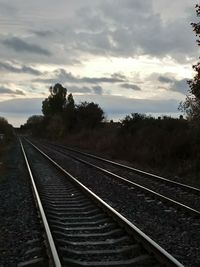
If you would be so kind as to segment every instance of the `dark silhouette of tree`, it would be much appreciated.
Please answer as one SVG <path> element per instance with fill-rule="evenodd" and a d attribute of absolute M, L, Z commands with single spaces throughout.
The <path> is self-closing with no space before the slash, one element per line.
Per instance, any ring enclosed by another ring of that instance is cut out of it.
<path fill-rule="evenodd" d="M 39 115 L 34 115 L 30 117 L 29 117 L 27 121 L 27 125 L 35 125 L 42 122 L 44 118 L 43 116 Z"/>
<path fill-rule="evenodd" d="M 44 116 L 38 115 L 34 115 L 30 117 L 27 120 L 27 121 L 24 126 L 20 128 L 23 130 L 27 130 L 30 131 L 33 135 L 40 136 L 44 135 L 45 121 Z"/>
<path fill-rule="evenodd" d="M 122 121 L 121 119 L 121 130 L 122 132 L 133 133 L 139 129 L 151 123 L 152 124 L 154 120 L 153 118 L 145 115 L 146 114 L 135 113 L 131 113 L 131 115 L 127 115 Z"/>
<path fill-rule="evenodd" d="M 51 119 L 48 124 L 46 130 L 47 128 L 46 133 L 46 135 L 51 138 L 59 138 L 63 136 L 65 131 L 65 128 L 62 117 L 61 118 L 60 114 L 57 114 L 53 116 L 52 115 Z"/>
<path fill-rule="evenodd" d="M 77 105 L 77 123 L 79 128 L 92 129 L 93 129 L 99 125 L 97 124 L 100 124 L 104 118 L 104 113 L 100 106 L 99 105 L 92 102 L 91 103 L 85 102 L 83 102 L 79 105 Z"/>
<path fill-rule="evenodd" d="M 71 109 L 75 109 L 75 102 L 73 98 L 73 95 L 70 93 L 67 98 L 66 108 Z"/>
<path fill-rule="evenodd" d="M 193 79 L 188 81 L 188 82 L 190 89 L 185 101 L 180 103 L 179 109 L 185 112 L 186 112 L 188 118 L 195 121 L 199 121 L 200 119 L 200 62 L 199 62 L 195 65 L 193 65 L 193 69 L 194 69 L 196 73 Z M 197 37 L 200 38 L 200 22 L 198 23 L 191 23 L 193 30 L 196 34 Z M 196 11 L 197 17 L 200 17 L 200 5 L 197 4 L 196 7 Z M 200 41 L 198 38 L 197 40 L 197 44 L 200 45 Z"/>
<path fill-rule="evenodd" d="M 49 97 L 45 99 L 42 103 L 42 111 L 45 117 L 50 117 L 57 114 L 62 113 L 62 112 L 65 107 L 66 103 L 66 99 L 67 89 L 62 86 L 62 85 L 58 83 L 49 89 L 50 93 Z"/>
<path fill-rule="evenodd" d="M 0 133 L 4 134 L 5 136 L 4 140 L 6 141 L 10 141 L 12 139 L 13 135 L 13 129 L 12 127 L 4 117 L 0 117 Z"/>
<path fill-rule="evenodd" d="M 76 122 L 76 110 L 75 103 L 73 97 L 74 96 L 70 93 L 67 98 L 66 105 L 63 111 L 63 119 L 65 127 L 66 132 L 70 132 L 71 131 L 75 128 Z"/>

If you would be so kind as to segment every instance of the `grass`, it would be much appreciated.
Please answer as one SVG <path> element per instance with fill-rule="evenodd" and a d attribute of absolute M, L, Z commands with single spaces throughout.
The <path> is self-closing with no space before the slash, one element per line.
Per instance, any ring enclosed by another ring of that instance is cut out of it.
<path fill-rule="evenodd" d="M 3 181 L 5 178 L 6 173 L 8 168 L 7 163 L 7 159 L 9 158 L 10 148 L 11 147 L 11 143 L 3 143 L 3 141 L 0 145 L 0 181 Z"/>

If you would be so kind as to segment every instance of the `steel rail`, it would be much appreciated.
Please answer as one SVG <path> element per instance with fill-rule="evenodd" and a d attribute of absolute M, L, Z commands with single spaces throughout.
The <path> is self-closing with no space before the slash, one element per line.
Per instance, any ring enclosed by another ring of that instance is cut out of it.
<path fill-rule="evenodd" d="M 53 262 L 54 267 L 59 267 L 63 266 L 61 265 L 59 257 L 57 251 L 51 232 L 43 207 L 42 203 L 41 202 L 39 194 L 35 183 L 28 159 L 25 152 L 21 139 L 19 139 L 19 140 L 21 147 L 21 148 L 25 161 L 29 174 L 31 181 L 32 186 L 35 199 L 36 203 L 38 207 L 39 211 L 42 221 L 44 227 L 47 240 L 49 247 L 49 248 L 51 255 L 51 259 Z"/>
<path fill-rule="evenodd" d="M 199 217 L 200 215 L 200 211 L 194 209 L 186 205 L 167 197 L 152 190 L 148 188 L 138 184 L 123 177 L 109 171 L 105 169 L 86 161 L 75 156 L 69 155 L 68 156 L 72 158 L 74 158 L 73 159 L 98 170 L 110 176 L 111 177 L 116 178 L 125 183 L 125 184 L 129 184 L 138 188 L 141 190 L 159 198 L 164 201 L 167 202 L 171 203 L 176 206 L 184 209 L 191 214 Z M 59 151 L 57 151 L 60 153 L 63 153 Z"/>
<path fill-rule="evenodd" d="M 137 227 L 128 220 L 122 215 L 104 201 L 98 196 L 89 189 L 83 184 L 80 182 L 62 167 L 44 152 L 31 142 L 29 140 L 25 140 L 33 147 L 45 158 L 52 163 L 55 167 L 69 178 L 84 192 L 91 198 L 92 197 L 95 202 L 103 208 L 106 212 L 117 220 L 123 228 L 124 228 L 139 242 L 143 244 L 143 245 L 149 253 L 153 254 L 156 259 L 160 262 L 162 262 L 163 266 L 181 267 L 185 267 L 177 260 L 165 250 L 143 232 Z"/>
<path fill-rule="evenodd" d="M 74 156 L 69 156 L 72 158 L 87 165 L 100 171 L 110 176 L 111 177 L 116 178 L 121 181 L 125 183 L 136 187 L 143 191 L 148 193 L 161 199 L 162 200 L 172 203 L 178 207 L 180 208 L 180 207 L 184 209 L 191 214 L 196 216 L 200 216 L 200 212 L 199 211 L 192 208 L 179 202 L 165 196 L 154 191 L 136 183 L 126 179 L 126 178 L 123 177 L 113 173 L 105 169 L 88 162 L 82 159 L 78 158 Z"/>
<path fill-rule="evenodd" d="M 81 154 L 85 156 L 105 162 L 110 164 L 124 169 L 129 170 L 137 174 L 141 175 L 154 179 L 160 180 L 165 182 L 171 184 L 177 185 L 183 188 L 193 191 L 198 194 L 200 193 L 200 189 L 189 185 L 178 182 L 162 177 L 161 176 L 150 173 L 134 168 L 127 165 L 121 164 L 117 162 L 106 159 L 92 154 L 88 153 L 75 149 L 61 145 L 54 144 L 47 142 L 50 144 L 54 146 L 57 146 L 73 152 Z"/>

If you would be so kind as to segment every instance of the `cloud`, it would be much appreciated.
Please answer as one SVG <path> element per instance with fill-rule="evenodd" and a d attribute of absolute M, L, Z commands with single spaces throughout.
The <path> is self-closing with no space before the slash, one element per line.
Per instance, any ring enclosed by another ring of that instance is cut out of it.
<path fill-rule="evenodd" d="M 93 83 L 116 83 L 124 81 L 123 79 L 111 77 L 102 77 L 98 78 L 94 77 L 84 77 L 79 79 L 80 82 Z"/>
<path fill-rule="evenodd" d="M 85 86 L 81 87 L 75 86 L 67 86 L 68 92 L 71 93 L 91 93 L 91 89 L 90 88 Z"/>
<path fill-rule="evenodd" d="M 74 62 L 77 58 L 81 61 L 87 57 L 99 55 L 105 57 L 136 57 L 142 55 L 147 55 L 153 57 L 162 58 L 168 56 L 180 61 L 184 62 L 187 57 L 194 57 L 199 52 L 195 44 L 195 36 L 190 25 L 195 18 L 195 13 L 194 6 L 192 1 L 184 0 L 174 8 L 174 3 L 166 4 L 166 1 L 150 0 L 136 0 L 132 1 L 128 0 L 117 0 L 102 1 L 98 0 L 90 1 L 84 1 L 76 0 L 75 3 L 68 3 L 61 0 L 58 6 L 54 1 L 40 1 L 36 7 L 34 4 L 24 5 L 15 0 L 10 5 L 1 3 L 1 15 L 7 19 L 6 24 L 3 19 L 6 34 L 15 33 L 18 37 L 12 37 L 3 41 L 17 52 L 24 52 L 36 53 L 40 55 L 49 55 L 52 50 L 52 55 L 50 59 L 46 57 L 42 59 L 49 63 L 65 64 Z M 31 62 L 43 63 L 40 57 L 34 57 L 28 58 L 27 62 Z M 22 39 L 18 36 L 26 36 L 26 39 Z M 22 56 L 15 53 L 16 57 Z M 42 47 L 40 46 L 41 42 L 42 37 Z M 166 13 L 164 17 L 162 13 Z"/>
<path fill-rule="evenodd" d="M 12 90 L 8 88 L 4 87 L 0 87 L 0 94 L 5 94 L 20 95 L 24 95 L 26 94 L 22 91 L 17 89 L 18 90 Z"/>
<path fill-rule="evenodd" d="M 92 88 L 94 93 L 98 95 L 102 95 L 103 91 L 102 87 L 100 86 L 93 86 Z"/>
<path fill-rule="evenodd" d="M 117 78 L 122 80 L 126 80 L 128 78 L 122 73 L 119 72 L 111 74 L 112 79 L 113 78 Z"/>
<path fill-rule="evenodd" d="M 169 87 L 165 89 L 173 91 L 178 92 L 185 95 L 188 91 L 189 87 L 187 82 L 188 80 L 187 78 L 181 79 L 177 79 L 171 75 L 170 74 L 170 78 L 167 73 L 165 77 L 165 75 L 158 75 L 158 81 L 161 83 L 168 84 L 169 86 Z"/>
<path fill-rule="evenodd" d="M 35 30 L 31 31 L 31 32 L 40 37 L 44 37 L 51 36 L 53 32 L 49 30 Z"/>
<path fill-rule="evenodd" d="M 14 91 L 14 94 L 19 95 L 24 95 L 26 94 L 22 91 L 18 89 Z"/>
<path fill-rule="evenodd" d="M 158 79 L 159 82 L 164 83 L 172 83 L 173 81 L 174 80 L 168 77 L 163 76 L 159 76 Z"/>
<path fill-rule="evenodd" d="M 19 67 L 16 67 L 9 63 L 4 62 L 0 62 L 0 70 L 5 71 L 7 71 L 15 73 L 25 73 L 38 76 L 39 75 L 43 74 L 42 73 L 36 69 L 33 68 L 28 66 L 23 65 Z"/>
<path fill-rule="evenodd" d="M 86 86 L 81 87 L 77 86 L 66 86 L 68 90 L 69 93 L 82 93 L 82 94 L 84 93 L 91 94 L 93 93 L 97 95 L 102 95 L 103 91 L 102 87 L 100 86 L 94 86 L 91 88 L 90 88 Z"/>
<path fill-rule="evenodd" d="M 70 37 L 72 37 L 76 47 L 79 51 L 106 56 L 125 57 L 136 57 L 140 55 L 149 55 L 149 56 L 161 58 L 169 56 L 178 61 L 186 61 L 187 56 L 194 56 L 198 49 L 195 46 L 195 37 L 190 26 L 191 21 L 194 19 L 194 12 L 185 5 L 185 11 L 184 8 L 184 3 L 181 11 L 184 15 L 181 20 L 177 15 L 174 20 L 166 19 L 164 21 L 161 15 L 162 11 L 162 3 L 159 12 L 155 9 L 156 4 L 155 1 L 147 0 L 142 1 L 138 0 L 130 1 L 131 0 L 117 1 L 117 8 L 113 8 L 116 4 L 116 0 L 112 0 L 103 2 L 92 7 L 85 6 L 77 11 L 77 21 L 76 25 L 79 26 Z"/>
<path fill-rule="evenodd" d="M 12 37 L 8 39 L 5 39 L 3 42 L 4 45 L 13 49 L 17 52 L 23 53 L 26 52 L 37 54 L 43 55 L 45 56 L 49 56 L 52 54 L 46 49 L 41 48 L 39 45 L 34 44 L 30 44 L 21 39 L 17 37 Z"/>
<path fill-rule="evenodd" d="M 125 84 L 121 84 L 120 87 L 124 88 L 131 89 L 138 91 L 141 91 L 141 88 L 138 86 L 134 84 L 124 83 Z"/>
<path fill-rule="evenodd" d="M 176 4 L 176 8 L 173 8 L 175 3 L 165 4 L 166 1 L 150 0 L 136 0 L 132 1 L 128 0 L 120 0 L 116 2 L 115 0 L 103 1 L 98 0 L 90 1 L 86 0 L 82 1 L 78 0 L 68 3 L 64 1 L 60 1 L 58 6 L 54 1 L 40 1 L 36 7 L 34 4 L 24 5 L 15 0 L 9 6 L 1 3 L 1 8 L 0 13 L 3 15 L 4 29 L 1 39 L 14 32 L 17 36 L 5 39 L 3 43 L 13 49 L 12 55 L 19 59 L 22 55 L 23 51 L 31 54 L 27 59 L 27 53 L 23 59 L 30 64 L 34 62 L 40 63 L 63 64 L 78 64 L 77 59 L 81 61 L 98 55 L 109 58 L 113 56 L 126 58 L 131 57 L 137 57 L 141 55 L 147 55 L 151 57 L 163 58 L 168 56 L 181 62 L 188 62 L 187 59 L 194 57 L 198 54 L 198 49 L 195 45 L 195 36 L 190 25 L 195 18 L 195 10 L 192 1 L 182 0 L 181 5 Z M 2 51 L 0 56 L 5 55 L 5 59 L 8 59 L 8 51 Z M 36 52 L 39 55 L 47 55 L 41 59 L 39 56 L 35 56 Z M 50 53 L 51 50 L 53 55 L 49 58 Z M 112 7 L 117 5 L 117 9 Z M 20 36 L 25 36 L 23 40 Z"/>
<path fill-rule="evenodd" d="M 117 83 L 124 82 L 124 78 L 115 77 L 109 76 L 111 77 L 81 77 L 73 75 L 71 72 L 67 72 L 63 69 L 56 69 L 58 70 L 54 71 L 54 77 L 52 78 L 44 78 L 34 79 L 33 82 L 39 82 L 43 83 L 52 84 L 56 82 L 60 82 L 63 83 L 67 82 L 72 83 L 86 83 L 90 84 L 107 83 Z"/>
<path fill-rule="evenodd" d="M 178 93 L 184 94 L 184 95 L 188 93 L 189 87 L 187 83 L 187 80 L 189 79 L 183 79 L 179 80 L 175 80 L 171 86 L 170 85 L 170 90 L 180 92 Z"/>

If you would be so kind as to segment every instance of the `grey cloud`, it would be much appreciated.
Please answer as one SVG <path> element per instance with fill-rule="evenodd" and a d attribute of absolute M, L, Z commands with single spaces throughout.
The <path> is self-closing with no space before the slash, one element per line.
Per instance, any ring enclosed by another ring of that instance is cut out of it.
<path fill-rule="evenodd" d="M 113 78 L 117 78 L 122 80 L 126 80 L 127 78 L 124 74 L 117 72 L 119 73 L 114 73 L 110 76 Z"/>
<path fill-rule="evenodd" d="M 22 91 L 17 89 L 17 90 L 14 91 L 14 94 L 19 95 L 24 95 L 26 94 Z"/>
<path fill-rule="evenodd" d="M 166 73 L 166 76 L 162 75 L 158 75 L 158 81 L 162 83 L 169 84 L 169 86 L 167 90 L 175 91 L 185 95 L 188 91 L 189 87 L 187 83 L 188 79 L 184 78 L 184 79 L 177 80 L 179 79 L 177 79 L 171 75 L 170 76 L 169 78 Z"/>
<path fill-rule="evenodd" d="M 34 44 L 30 44 L 23 40 L 17 37 L 12 37 L 8 39 L 5 39 L 3 42 L 4 45 L 9 47 L 13 49 L 17 52 L 23 53 L 26 52 L 37 54 L 48 56 L 52 55 L 51 54 L 47 49 L 44 49 L 38 45 Z"/>
<path fill-rule="evenodd" d="M 2 16 L 6 16 L 4 15 L 7 14 L 11 16 L 15 15 L 17 11 L 17 9 L 10 4 L 5 2 L 6 3 L 2 3 L 1 1 L 0 6 L 0 12 Z"/>
<path fill-rule="evenodd" d="M 42 73 L 36 69 L 34 69 L 34 68 L 23 65 L 19 67 L 16 67 L 9 63 L 4 62 L 0 62 L 0 70 L 5 71 L 7 71 L 15 73 L 25 73 L 34 75 L 38 76 L 36 75 L 41 75 Z"/>
<path fill-rule="evenodd" d="M 100 86 L 94 86 L 91 88 L 90 88 L 86 86 L 81 87 L 75 86 L 66 86 L 68 90 L 69 93 L 91 93 L 89 94 L 93 93 L 97 95 L 102 95 L 103 91 L 102 87 Z"/>
<path fill-rule="evenodd" d="M 51 78 L 38 78 L 31 81 L 38 83 L 42 83 L 52 85 L 58 82 L 60 83 L 64 83 L 68 82 L 73 83 L 78 83 L 78 81 L 79 79 L 74 76 L 69 72 L 69 73 L 67 72 L 63 69 L 58 69 L 53 72 L 53 77 Z"/>
<path fill-rule="evenodd" d="M 67 86 L 68 92 L 71 93 L 91 93 L 91 89 L 87 87 L 83 86 L 84 87 L 72 86 Z"/>
<path fill-rule="evenodd" d="M 89 83 L 93 84 L 100 83 L 114 83 L 123 82 L 124 80 L 124 79 L 117 77 L 81 77 L 75 76 L 72 74 L 67 72 L 63 69 L 60 69 L 56 71 L 57 77 L 59 79 L 65 79 L 70 82 L 75 83 Z"/>
<path fill-rule="evenodd" d="M 25 95 L 23 91 L 16 89 L 18 90 L 12 90 L 8 88 L 4 87 L 0 87 L 0 94 L 5 94 L 20 95 Z"/>
<path fill-rule="evenodd" d="M 123 79 L 108 77 L 102 77 L 98 78 L 92 77 L 93 78 L 88 77 L 84 77 L 78 80 L 81 82 L 92 83 L 116 83 L 125 81 Z"/>
<path fill-rule="evenodd" d="M 117 1 L 117 8 L 113 8 L 116 4 L 115 0 L 101 2 L 102 4 L 90 10 L 90 14 L 93 14 L 93 21 L 96 13 L 96 20 L 100 21 L 101 28 L 99 28 L 98 24 L 93 23 L 93 27 L 91 30 L 90 25 L 91 18 L 86 12 L 78 13 L 81 17 L 79 21 L 81 30 L 73 36 L 76 43 L 76 47 L 81 51 L 86 51 L 90 53 L 115 56 L 125 56 L 125 57 L 141 55 L 149 55 L 159 57 L 171 56 L 172 57 L 179 61 L 185 61 L 188 55 L 193 56 L 197 53 L 197 49 L 195 46 L 195 37 L 192 31 L 190 24 L 195 15 L 189 10 L 187 15 L 181 20 L 178 18 L 172 21 L 163 21 L 161 15 L 153 10 L 153 1 L 147 0 L 143 1 L 137 0 L 133 1 L 127 0 L 121 1 Z M 97 8 L 97 12 L 93 10 Z"/>
<path fill-rule="evenodd" d="M 22 66 L 21 71 L 25 73 L 30 73 L 28 74 L 37 75 L 35 76 L 40 75 L 43 73 L 39 71 L 38 70 L 31 67 L 26 66 Z"/>
<path fill-rule="evenodd" d="M 179 92 L 180 93 L 185 95 L 188 91 L 189 87 L 187 83 L 187 79 L 183 79 L 179 80 L 175 80 L 171 86 L 170 85 L 170 90 Z"/>
<path fill-rule="evenodd" d="M 174 80 L 170 78 L 165 76 L 159 76 L 158 79 L 159 82 L 164 83 L 172 83 L 173 81 Z"/>
<path fill-rule="evenodd" d="M 31 32 L 40 37 L 46 37 L 52 35 L 52 31 L 48 30 L 34 30 Z"/>
<path fill-rule="evenodd" d="M 186 57 L 195 57 L 199 51 L 195 45 L 195 36 L 190 25 L 195 17 L 195 12 L 191 4 L 191 10 L 177 9 L 177 18 L 173 15 L 173 20 L 163 20 L 161 9 L 164 1 L 155 1 L 159 2 L 159 7 L 156 11 L 154 6 L 158 6 L 153 0 L 122 0 L 118 1 L 114 0 L 104 1 L 82 1 L 78 0 L 73 3 L 68 4 L 62 1 L 57 7 L 53 1 L 48 4 L 48 9 L 45 1 L 40 1 L 37 7 L 32 4 L 28 7 L 25 5 L 17 5 L 16 1 L 13 1 L 12 6 L 19 11 L 12 14 L 12 22 L 9 16 L 10 24 L 19 20 L 23 28 L 27 21 L 26 32 L 22 29 L 18 29 L 21 35 L 33 33 L 24 39 L 17 37 L 7 38 L 3 43 L 13 49 L 9 51 L 2 51 L 0 57 L 7 59 L 7 56 L 14 56 L 19 59 L 21 56 L 25 62 L 29 62 L 67 64 L 78 64 L 77 58 L 81 61 L 83 56 L 94 55 L 122 57 L 136 57 L 139 55 L 147 55 L 160 58 L 167 56 L 185 63 Z M 181 6 L 188 6 L 184 4 L 190 1 L 184 0 Z M 26 13 L 25 19 L 22 15 L 20 21 L 19 16 Z M 48 57 L 51 50 L 53 53 L 52 57 Z M 22 52 L 29 52 L 28 56 L 23 54 Z M 44 55 L 48 56 L 41 59 L 40 55 Z M 9 32 L 9 28 L 5 28 L 5 32 Z M 42 47 L 39 45 L 42 37 Z M 38 16 L 38 9 L 42 15 Z M 70 11 L 66 12 L 66 6 Z M 35 17 L 31 14 L 32 10 Z M 34 31 L 33 28 L 33 20 L 34 22 Z M 5 11 L 8 15 L 9 11 Z M 11 52 L 12 55 L 7 54 Z"/>
<path fill-rule="evenodd" d="M 125 84 L 121 84 L 120 87 L 124 88 L 131 89 L 138 91 L 141 91 L 141 88 L 138 86 L 134 84 L 124 83 Z"/>
<path fill-rule="evenodd" d="M 55 73 L 55 77 L 53 78 L 43 78 L 35 79 L 32 81 L 37 82 L 46 83 L 51 84 L 56 82 L 60 82 L 65 83 L 65 82 L 76 83 L 86 83 L 90 84 L 107 83 L 115 83 L 124 82 L 124 80 L 123 78 L 113 77 L 84 77 L 74 76 L 72 73 L 68 72 L 67 72 L 63 69 L 59 69 L 54 72 Z"/>
<path fill-rule="evenodd" d="M 18 37 L 14 37 L 4 40 L 4 44 L 13 49 L 13 51 L 2 51 L 0 57 L 7 59 L 8 56 L 18 58 L 23 57 L 24 62 L 29 62 L 67 64 L 77 64 L 77 58 L 81 61 L 83 56 L 92 54 L 108 57 L 112 56 L 119 57 L 136 57 L 139 55 L 147 55 L 160 58 L 168 56 L 180 61 L 184 62 L 187 56 L 194 58 L 198 52 L 197 46 L 195 46 L 195 36 L 190 25 L 195 17 L 195 11 L 190 1 L 186 0 L 181 1 L 181 8 L 176 10 L 177 18 L 173 9 L 173 19 L 170 20 L 162 18 L 162 6 L 165 1 L 145 0 L 134 0 L 84 1 L 76 0 L 74 4 L 63 1 L 57 5 L 53 2 L 40 1 L 37 7 L 33 4 L 28 5 L 17 4 L 18 0 L 8 4 L 18 11 L 9 16 L 11 12 L 5 8 L 2 13 L 9 17 L 9 24 L 20 21 L 20 26 L 11 26 L 11 33 L 17 28 L 16 34 L 20 33 L 22 36 L 28 33 L 34 33 L 22 40 Z M 185 10 L 184 7 L 191 5 L 191 10 Z M 51 50 L 53 53 L 52 57 L 48 57 Z M 5 32 L 9 32 L 10 29 L 5 27 Z M 28 56 L 23 54 L 22 52 L 29 52 Z M 40 55 L 44 55 L 48 56 L 41 59 Z M 154 6 L 158 6 L 159 1 L 159 7 L 156 11 Z M 42 47 L 39 46 L 42 36 Z M 186 1 L 190 4 L 185 5 Z"/>
<path fill-rule="evenodd" d="M 102 87 L 100 86 L 93 86 L 92 88 L 94 93 L 98 95 L 102 95 L 103 91 Z"/>

